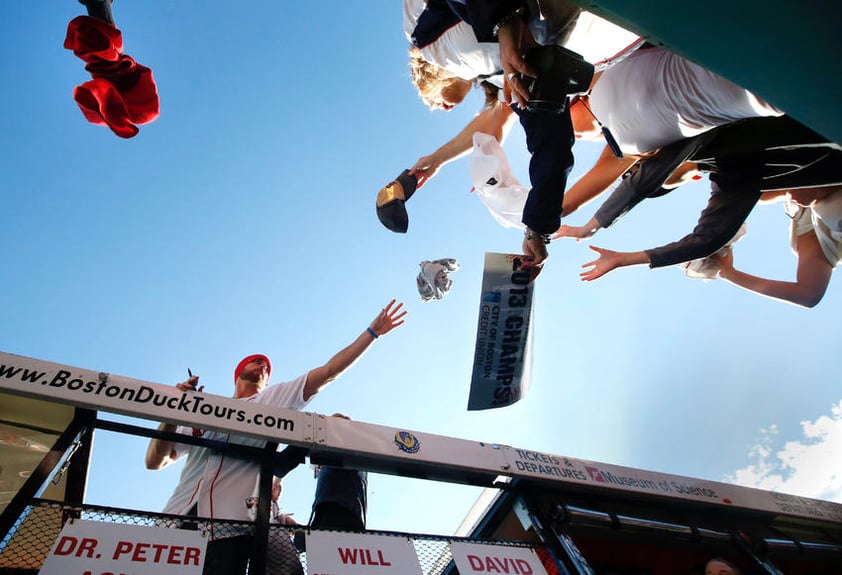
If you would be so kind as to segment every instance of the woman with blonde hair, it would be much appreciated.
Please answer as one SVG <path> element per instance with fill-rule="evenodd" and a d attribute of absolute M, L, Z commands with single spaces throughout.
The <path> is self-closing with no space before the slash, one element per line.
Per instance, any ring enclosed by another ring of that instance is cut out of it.
<path fill-rule="evenodd" d="M 473 81 L 465 79 L 441 67 L 426 60 L 420 49 L 413 46 L 409 49 L 409 59 L 410 77 L 424 103 L 431 109 L 442 109 L 448 111 L 463 101 L 474 85 Z"/>

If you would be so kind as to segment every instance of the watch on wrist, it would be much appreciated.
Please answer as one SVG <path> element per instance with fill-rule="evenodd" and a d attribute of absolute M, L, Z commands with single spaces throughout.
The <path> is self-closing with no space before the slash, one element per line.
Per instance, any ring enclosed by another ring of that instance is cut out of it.
<path fill-rule="evenodd" d="M 492 30 L 492 36 L 497 39 L 500 29 L 502 28 L 515 18 L 522 16 L 526 13 L 526 8 L 523 6 L 518 7 L 518 8 L 502 17 L 494 26 Z"/>
<path fill-rule="evenodd" d="M 534 231 L 527 227 L 524 233 L 525 239 L 529 241 L 536 239 L 540 240 L 545 245 L 551 242 L 551 234 L 540 234 Z"/>

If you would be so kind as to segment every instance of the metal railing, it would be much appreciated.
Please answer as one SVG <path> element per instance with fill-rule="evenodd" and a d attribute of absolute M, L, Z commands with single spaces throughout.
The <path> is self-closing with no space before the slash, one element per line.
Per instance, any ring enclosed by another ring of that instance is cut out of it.
<path fill-rule="evenodd" d="M 72 505 L 50 500 L 37 499 L 32 501 L 9 535 L 0 542 L 0 575 L 36 574 L 42 566 L 64 523 L 71 518 L 115 524 L 187 529 L 196 529 L 206 533 L 213 527 L 215 535 L 224 537 L 227 533 L 241 535 L 244 527 L 252 529 L 253 523 L 194 518 L 100 506 Z M 367 531 L 367 533 L 396 537 L 412 540 L 424 575 L 458 575 L 452 561 L 449 544 L 460 541 L 505 546 L 536 547 L 525 543 L 513 541 L 491 541 L 466 538 L 378 531 Z M 307 573 L 307 554 L 301 543 L 308 528 L 270 525 L 265 574 L 270 575 L 294 575 Z M 250 568 L 249 575 L 256 575 Z"/>

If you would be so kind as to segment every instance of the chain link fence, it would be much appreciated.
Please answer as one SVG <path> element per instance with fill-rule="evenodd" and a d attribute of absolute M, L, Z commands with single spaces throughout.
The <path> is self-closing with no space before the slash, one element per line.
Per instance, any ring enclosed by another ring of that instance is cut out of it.
<path fill-rule="evenodd" d="M 72 506 L 59 502 L 44 500 L 33 500 L 5 539 L 0 542 L 0 575 L 36 575 L 42 566 L 65 522 L 72 518 L 116 524 L 188 529 L 196 529 L 206 533 L 213 531 L 214 538 L 235 537 L 250 533 L 252 525 L 244 522 L 229 522 L 200 519 L 192 520 L 169 515 L 93 506 Z M 388 532 L 366 531 L 376 534 L 410 539 L 413 543 L 424 575 L 459 575 L 451 560 L 450 543 L 457 541 L 519 547 L 535 547 L 522 542 L 478 540 L 453 537 Z M 304 548 L 304 529 L 273 524 L 269 529 L 265 575 L 303 575 L 307 573 L 307 554 Z M 250 569 L 248 575 L 260 575 Z M 547 572 L 555 572 L 549 564 Z"/>

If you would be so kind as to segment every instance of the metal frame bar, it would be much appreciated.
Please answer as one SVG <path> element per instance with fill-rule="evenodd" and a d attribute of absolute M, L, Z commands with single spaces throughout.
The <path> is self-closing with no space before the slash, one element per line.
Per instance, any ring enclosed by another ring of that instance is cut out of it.
<path fill-rule="evenodd" d="M 748 487 L 623 467 L 507 446 L 443 436 L 269 406 L 263 406 L 210 394 L 181 392 L 169 386 L 0 352 L 0 361 L 5 377 L 0 377 L 0 391 L 155 421 L 167 421 L 306 448 L 312 460 L 335 458 L 347 466 L 379 473 L 491 487 L 499 476 L 527 481 L 536 488 L 566 493 L 575 497 L 588 494 L 594 499 L 641 504 L 669 509 L 677 505 L 708 514 L 736 519 L 763 516 L 768 522 L 783 517 L 827 524 L 842 522 L 842 504 L 799 497 L 794 505 L 787 496 Z M 223 409 L 227 417 L 216 417 Z"/>
<path fill-rule="evenodd" d="M 77 410 L 74 417 L 63 432 L 58 437 L 50 450 L 42 459 L 31 475 L 24 483 L 0 515 L 0 541 L 8 535 L 31 501 L 42 488 L 65 456 L 68 449 L 84 432 L 91 423 L 90 411 L 86 410 Z"/>
<path fill-rule="evenodd" d="M 85 497 L 89 467 L 93 444 L 94 432 L 94 425 L 96 418 L 96 411 L 77 408 L 76 413 L 85 420 L 86 424 L 79 438 L 81 444 L 72 458 L 68 467 L 65 494 L 65 500 L 71 504 L 82 504 Z"/>

